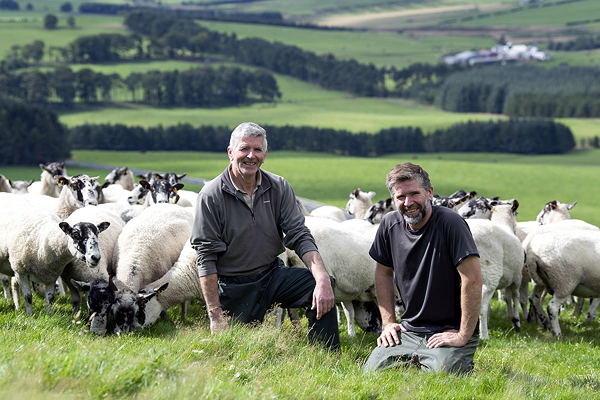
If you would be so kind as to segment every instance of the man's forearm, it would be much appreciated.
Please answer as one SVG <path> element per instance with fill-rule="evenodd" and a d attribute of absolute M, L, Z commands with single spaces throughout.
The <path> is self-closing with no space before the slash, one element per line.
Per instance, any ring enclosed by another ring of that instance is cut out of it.
<path fill-rule="evenodd" d="M 310 271 L 317 282 L 330 282 L 328 273 L 325 267 L 322 259 L 320 255 L 317 251 L 309 251 L 302 255 L 302 260 L 306 266 Z"/>
<path fill-rule="evenodd" d="M 393 270 L 390 268 L 377 263 L 375 274 L 375 283 L 377 300 L 382 319 L 383 327 L 387 324 L 394 323 L 396 322 L 395 311 L 394 305 L 395 301 L 393 275 Z"/>
<path fill-rule="evenodd" d="M 466 338 L 470 338 L 473 334 L 478 320 L 481 306 L 482 285 L 479 258 L 475 257 L 470 257 L 463 261 L 464 267 L 461 263 L 462 268 L 458 268 L 461 275 L 461 321 L 459 333 Z"/>
<path fill-rule="evenodd" d="M 217 274 L 208 274 L 210 275 L 200 276 L 200 284 L 205 303 L 208 311 L 221 307 L 219 294 L 218 289 L 218 281 Z"/>

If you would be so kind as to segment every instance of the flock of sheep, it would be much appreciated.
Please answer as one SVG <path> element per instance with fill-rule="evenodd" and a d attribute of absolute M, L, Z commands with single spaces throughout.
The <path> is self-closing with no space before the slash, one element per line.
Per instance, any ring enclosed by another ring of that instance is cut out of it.
<path fill-rule="evenodd" d="M 126 168 L 116 168 L 100 183 L 97 178 L 84 175 L 68 176 L 63 163 L 40 164 L 43 173 L 39 182 L 11 182 L 0 174 L 0 274 L 6 299 L 20 309 L 22 295 L 27 313 L 32 314 L 32 296 L 36 292 L 43 294 L 47 310 L 51 308 L 56 291 L 69 291 L 74 313 L 79 313 L 82 296 L 86 297 L 91 332 L 99 334 L 128 332 L 151 325 L 172 306 L 181 304 L 183 317 L 189 301 L 202 298 L 196 267 L 196 254 L 189 242 L 195 209 L 196 193 L 184 190 L 180 180 L 186 175 L 149 173 L 136 183 L 132 172 Z M 569 210 L 575 205 L 551 201 L 544 206 L 535 221 L 516 222 L 518 201 L 479 197 L 473 192 L 458 191 L 448 197 L 434 196 L 433 204 L 452 208 L 467 220 L 480 254 L 483 282 L 480 328 L 481 339 L 489 338 L 488 315 L 490 301 L 496 291 L 504 289 L 508 316 L 516 330 L 520 328 L 520 308 L 529 321 L 537 321 L 557 336 L 561 335 L 558 317 L 562 305 L 573 296 L 593 299 L 587 318 L 593 318 L 600 294 L 600 229 L 583 221 L 570 218 Z M 376 305 L 374 281 L 375 262 L 367 255 L 381 217 L 395 208 L 390 198 L 373 203 L 375 192 L 351 191 L 345 210 L 331 206 L 321 206 L 309 212 L 299 203 L 306 216 L 306 224 L 314 236 L 329 273 L 336 278 L 335 296 L 346 317 L 348 334 L 355 335 L 355 322 L 365 331 L 381 331 L 381 322 Z M 304 267 L 295 252 L 288 250 L 280 256 L 289 267 Z M 546 312 L 541 306 L 546 292 L 553 295 Z M 401 296 L 397 293 L 397 310 L 401 312 Z M 527 293 L 531 279 L 534 283 L 532 294 Z"/>

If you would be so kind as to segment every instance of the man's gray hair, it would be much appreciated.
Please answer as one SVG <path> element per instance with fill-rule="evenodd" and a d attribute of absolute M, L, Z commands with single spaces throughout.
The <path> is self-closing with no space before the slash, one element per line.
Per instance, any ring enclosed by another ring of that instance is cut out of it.
<path fill-rule="evenodd" d="M 264 141 L 264 151 L 266 152 L 268 147 L 266 130 L 257 124 L 252 122 L 245 122 L 238 125 L 232 132 L 230 138 L 229 147 L 234 150 L 242 138 L 251 137 L 263 137 Z"/>
<path fill-rule="evenodd" d="M 421 166 L 410 163 L 406 163 L 402 164 L 399 164 L 391 169 L 387 176 L 386 183 L 389 191 L 393 195 L 394 186 L 398 183 L 410 180 L 416 179 L 423 188 L 427 190 L 432 189 L 432 186 L 428 174 Z"/>

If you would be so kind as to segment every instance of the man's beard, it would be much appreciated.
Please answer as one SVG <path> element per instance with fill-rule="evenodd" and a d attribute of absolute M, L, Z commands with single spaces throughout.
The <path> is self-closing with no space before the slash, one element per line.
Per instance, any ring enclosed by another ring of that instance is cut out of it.
<path fill-rule="evenodd" d="M 413 217 L 407 215 L 403 212 L 401 211 L 403 218 L 407 224 L 412 226 L 417 225 L 423 220 L 430 206 L 430 202 L 426 201 L 422 208 L 421 207 L 420 213 Z"/>

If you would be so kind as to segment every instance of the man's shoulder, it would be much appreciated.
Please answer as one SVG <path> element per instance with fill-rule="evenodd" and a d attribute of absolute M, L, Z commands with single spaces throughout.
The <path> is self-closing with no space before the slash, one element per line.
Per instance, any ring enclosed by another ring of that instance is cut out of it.
<path fill-rule="evenodd" d="M 404 221 L 401 215 L 398 211 L 394 211 L 388 213 L 383 216 L 381 222 L 380 221 L 380 226 L 386 229 L 389 229 L 395 226 L 402 227 L 400 226 L 404 226 L 400 223 Z"/>
<path fill-rule="evenodd" d="M 220 193 L 223 181 L 223 174 L 220 174 L 211 180 L 205 183 L 200 192 L 200 194 L 205 195 L 214 195 Z"/>

